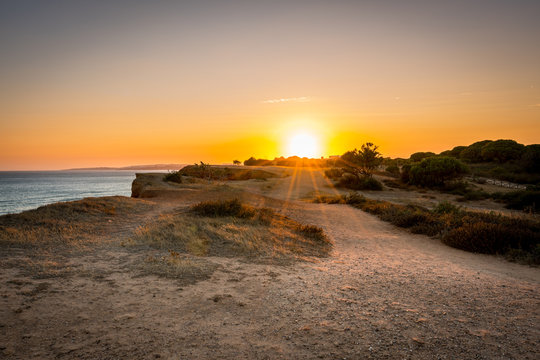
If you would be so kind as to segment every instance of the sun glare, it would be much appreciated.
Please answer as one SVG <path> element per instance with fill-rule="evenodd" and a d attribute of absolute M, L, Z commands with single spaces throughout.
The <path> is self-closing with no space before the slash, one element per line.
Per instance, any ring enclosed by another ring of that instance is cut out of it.
<path fill-rule="evenodd" d="M 287 145 L 287 156 L 295 156 L 311 158 L 315 158 L 320 157 L 320 148 L 318 139 L 314 135 L 304 132 L 300 133 L 293 134 L 288 140 Z"/>

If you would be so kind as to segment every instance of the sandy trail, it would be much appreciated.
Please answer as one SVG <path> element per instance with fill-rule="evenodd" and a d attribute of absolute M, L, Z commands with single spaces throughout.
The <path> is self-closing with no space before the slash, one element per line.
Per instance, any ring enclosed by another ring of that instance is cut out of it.
<path fill-rule="evenodd" d="M 319 358 L 336 359 L 390 358 L 403 359 L 537 359 L 540 340 L 540 269 L 507 262 L 499 258 L 468 253 L 445 246 L 438 241 L 424 236 L 409 234 L 359 210 L 343 205 L 314 204 L 297 200 L 311 196 L 318 191 L 333 192 L 319 172 L 298 169 L 296 175 L 267 184 L 250 183 L 251 190 L 286 202 L 277 209 L 300 222 L 321 225 L 336 244 L 331 257 L 289 266 L 260 265 L 229 258 L 209 258 L 221 266 L 209 279 L 190 286 L 180 286 L 174 281 L 152 277 L 134 277 L 129 265 L 143 255 L 128 249 L 108 247 L 67 259 L 78 275 L 49 279 L 35 279 L 21 274 L 16 267 L 5 267 L 1 273 L 0 348 L 6 358 L 111 358 L 157 358 L 188 359 L 204 358 L 289 359 Z M 260 198 L 260 205 L 276 206 L 277 202 Z M 11 259 L 28 255 L 11 252 Z M 124 225 L 123 231 L 128 234 L 131 225 Z M 167 203 L 168 210 L 175 204 Z"/>

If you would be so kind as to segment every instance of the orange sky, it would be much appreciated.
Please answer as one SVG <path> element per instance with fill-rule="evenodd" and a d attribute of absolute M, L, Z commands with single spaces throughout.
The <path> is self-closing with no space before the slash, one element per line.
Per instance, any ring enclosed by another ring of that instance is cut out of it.
<path fill-rule="evenodd" d="M 535 15 L 540 11 L 538 1 L 504 1 L 452 2 L 412 1 L 406 6 L 401 2 L 347 1 L 325 2 L 314 1 L 216 2 L 121 1 L 108 4 L 63 1 L 0 5 L 0 80 L 0 170 L 31 169 L 53 169 L 94 166 L 118 166 L 153 163 L 229 162 L 254 156 L 271 158 L 284 154 L 287 139 L 293 132 L 306 131 L 319 137 L 322 156 L 340 154 L 369 141 L 378 144 L 384 156 L 407 156 L 416 151 L 439 151 L 485 139 L 511 138 L 526 144 L 540 142 L 540 26 Z"/>

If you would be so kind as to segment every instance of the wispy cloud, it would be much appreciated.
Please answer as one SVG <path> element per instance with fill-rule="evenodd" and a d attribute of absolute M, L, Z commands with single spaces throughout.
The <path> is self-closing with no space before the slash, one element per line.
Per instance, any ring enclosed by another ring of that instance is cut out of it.
<path fill-rule="evenodd" d="M 273 104 L 279 103 L 294 102 L 309 102 L 311 98 L 307 97 L 293 97 L 291 98 L 287 98 L 271 99 L 262 101 L 262 103 Z"/>

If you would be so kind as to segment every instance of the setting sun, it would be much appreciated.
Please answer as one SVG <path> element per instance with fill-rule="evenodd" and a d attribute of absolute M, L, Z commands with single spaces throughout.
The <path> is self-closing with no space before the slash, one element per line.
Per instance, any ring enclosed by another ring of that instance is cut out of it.
<path fill-rule="evenodd" d="M 304 132 L 294 134 L 288 139 L 287 146 L 287 156 L 295 156 L 311 158 L 316 158 L 321 156 L 321 151 L 319 141 L 314 135 Z"/>

